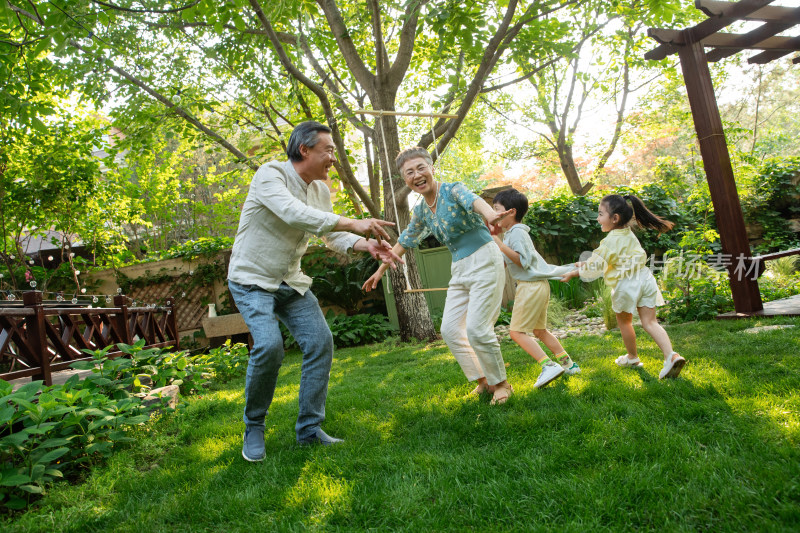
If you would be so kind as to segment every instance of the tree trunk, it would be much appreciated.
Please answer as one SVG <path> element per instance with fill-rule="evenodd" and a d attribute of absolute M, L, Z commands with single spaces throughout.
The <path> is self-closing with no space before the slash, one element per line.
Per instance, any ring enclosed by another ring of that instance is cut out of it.
<path fill-rule="evenodd" d="M 571 190 L 576 196 L 584 196 L 592 188 L 593 183 L 589 182 L 584 185 L 581 184 L 581 179 L 574 162 L 572 151 L 572 147 L 569 143 L 559 147 L 558 152 L 561 167 Z"/>
<path fill-rule="evenodd" d="M 398 235 L 407 227 L 410 220 L 408 201 L 408 196 L 399 192 L 405 187 L 405 183 L 399 175 L 393 173 L 395 155 L 399 152 L 399 139 L 395 117 L 386 115 L 377 118 L 374 130 L 377 137 L 374 141 L 381 153 L 381 170 L 383 174 L 385 219 L 396 222 L 395 229 Z M 426 300 L 423 293 L 405 293 L 406 282 L 402 266 L 395 270 L 389 269 L 393 292 L 394 293 L 401 339 L 407 341 L 413 338 L 430 341 L 438 337 L 432 322 Z M 409 280 L 413 288 L 421 288 L 421 281 L 413 252 L 404 255 Z M 375 107 L 378 109 L 393 110 L 393 106 L 387 102 L 381 102 L 385 107 Z M 389 147 L 388 152 L 384 144 L 384 140 Z"/>

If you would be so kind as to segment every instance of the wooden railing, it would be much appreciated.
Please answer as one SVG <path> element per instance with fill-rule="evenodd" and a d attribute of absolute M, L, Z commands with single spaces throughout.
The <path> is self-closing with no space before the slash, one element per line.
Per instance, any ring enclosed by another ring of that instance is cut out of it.
<path fill-rule="evenodd" d="M 9 369 L 0 375 L 0 379 L 9 380 L 25 377 L 44 380 L 47 385 L 52 385 L 52 372 L 69 368 L 71 364 L 77 361 L 93 359 L 81 350 L 99 350 L 118 343 L 133 344 L 144 338 L 146 348 L 179 346 L 173 298 L 168 298 L 164 307 L 127 307 L 125 295 L 114 296 L 113 307 L 105 308 L 75 307 L 51 307 L 42 302 L 42 292 L 32 291 L 23 294 L 23 306 L 0 308 L 0 363 Z M 110 357 L 120 356 L 122 352 L 113 349 L 108 353 Z"/>

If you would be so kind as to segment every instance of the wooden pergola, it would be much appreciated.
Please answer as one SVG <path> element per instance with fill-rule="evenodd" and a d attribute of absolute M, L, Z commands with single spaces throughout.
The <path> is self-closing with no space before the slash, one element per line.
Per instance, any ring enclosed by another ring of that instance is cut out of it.
<path fill-rule="evenodd" d="M 731 261 L 728 271 L 736 313 L 748 315 L 762 313 L 763 307 L 757 281 L 767 259 L 800 252 L 792 250 L 766 256 L 752 257 L 728 149 L 708 65 L 709 60 L 714 62 L 744 50 L 761 51 L 747 60 L 752 64 L 764 64 L 792 53 L 800 52 L 800 37 L 787 37 L 777 35 L 800 23 L 800 7 L 769 6 L 773 0 L 744 0 L 735 3 L 712 0 L 696 0 L 695 5 L 710 18 L 692 27 L 681 30 L 650 28 L 647 34 L 661 44 L 644 55 L 646 59 L 661 60 L 677 52 L 680 61 L 714 209 L 723 252 Z M 721 31 L 732 24 L 744 21 L 762 23 L 744 34 L 725 33 Z M 792 59 L 794 64 L 800 63 L 800 55 Z"/>

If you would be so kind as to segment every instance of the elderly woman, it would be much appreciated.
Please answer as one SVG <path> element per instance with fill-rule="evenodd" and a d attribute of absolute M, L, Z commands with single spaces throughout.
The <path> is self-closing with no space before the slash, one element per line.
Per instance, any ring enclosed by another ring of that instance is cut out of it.
<path fill-rule="evenodd" d="M 505 273 L 502 255 L 488 229 L 509 212 L 497 213 L 491 206 L 460 183 L 444 183 L 435 181 L 432 159 L 425 148 L 415 147 L 402 151 L 396 159 L 396 165 L 409 188 L 422 196 L 424 200 L 413 211 L 409 225 L 402 233 L 392 251 L 400 257 L 409 249 L 417 247 L 423 239 L 431 233 L 450 250 L 452 257 L 451 275 L 441 327 L 442 336 L 469 381 L 478 381 L 471 395 L 492 392 L 492 405 L 505 403 L 513 390 L 506 378 L 505 366 L 494 330 L 494 325 L 499 314 Z M 365 283 L 363 288 L 368 291 L 374 289 L 386 270 L 386 266 L 382 265 Z"/>

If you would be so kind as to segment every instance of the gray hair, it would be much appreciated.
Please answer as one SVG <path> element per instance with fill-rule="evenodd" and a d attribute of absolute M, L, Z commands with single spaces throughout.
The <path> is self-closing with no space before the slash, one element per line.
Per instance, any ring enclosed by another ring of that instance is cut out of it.
<path fill-rule="evenodd" d="M 328 126 L 315 121 L 307 121 L 299 124 L 294 128 L 291 134 L 287 145 L 286 152 L 289 159 L 294 162 L 302 161 L 303 158 L 299 148 L 304 145 L 308 148 L 312 148 L 318 143 L 318 135 L 320 132 L 329 133 L 332 131 Z"/>
<path fill-rule="evenodd" d="M 425 148 L 418 146 L 401 151 L 395 161 L 397 170 L 401 171 L 402 167 L 408 160 L 422 157 L 429 165 L 433 165 L 433 161 L 431 156 Z"/>

